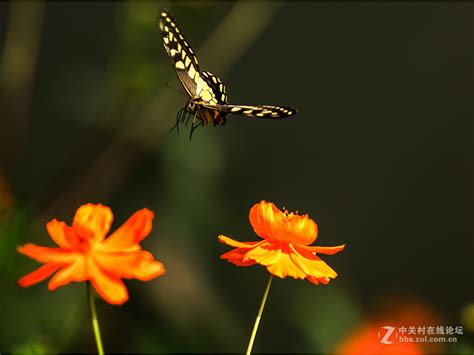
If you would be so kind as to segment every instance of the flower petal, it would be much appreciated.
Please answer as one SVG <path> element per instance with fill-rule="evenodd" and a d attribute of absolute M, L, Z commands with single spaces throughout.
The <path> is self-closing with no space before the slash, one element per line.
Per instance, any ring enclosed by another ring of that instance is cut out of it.
<path fill-rule="evenodd" d="M 62 266 L 49 263 L 42 266 L 36 270 L 24 276 L 17 281 L 18 285 L 22 287 L 28 287 L 32 285 L 42 281 L 47 278 Z"/>
<path fill-rule="evenodd" d="M 275 243 L 271 244 L 272 243 L 265 243 L 260 245 L 253 248 L 245 254 L 243 261 L 254 260 L 261 265 L 268 266 L 278 261 L 282 253 L 279 247 L 279 244 Z"/>
<path fill-rule="evenodd" d="M 63 222 L 54 219 L 46 224 L 47 231 L 50 236 L 59 247 L 66 249 L 74 249 L 78 242 L 78 239 L 75 233 L 73 228 L 67 225 Z"/>
<path fill-rule="evenodd" d="M 276 233 L 278 232 L 282 225 L 284 220 L 284 214 L 271 202 L 262 201 L 259 203 L 254 205 L 250 210 L 249 215 L 249 219 L 252 226 L 256 234 L 263 238 L 273 238 Z"/>
<path fill-rule="evenodd" d="M 238 266 L 250 266 L 255 264 L 256 262 L 253 260 L 248 260 L 244 262 L 243 259 L 248 250 L 247 248 L 237 248 L 221 255 L 220 257 L 221 259 L 225 259 L 234 264 Z"/>
<path fill-rule="evenodd" d="M 284 277 L 290 276 L 296 279 L 305 279 L 306 275 L 294 262 L 290 256 L 290 252 L 287 245 L 284 245 L 281 250 L 282 252 L 280 256 L 276 262 L 268 266 L 267 265 L 267 270 L 272 274 L 281 278 L 286 278 Z"/>
<path fill-rule="evenodd" d="M 109 303 L 118 305 L 122 304 L 128 300 L 128 292 L 124 284 L 119 278 L 111 276 L 104 272 L 91 260 L 88 263 L 89 279 L 96 290 L 103 299 Z"/>
<path fill-rule="evenodd" d="M 345 245 L 341 245 L 332 247 L 310 246 L 299 246 L 299 248 L 304 249 L 308 251 L 313 252 L 317 254 L 320 254 L 333 255 L 341 251 L 345 248 Z"/>
<path fill-rule="evenodd" d="M 309 274 L 307 277 L 308 281 L 309 281 L 317 285 L 320 283 L 324 284 L 328 284 L 330 280 L 330 278 L 326 277 L 322 277 L 318 278 L 313 276 L 309 276 Z"/>
<path fill-rule="evenodd" d="M 146 208 L 144 208 L 133 215 L 119 228 L 112 234 L 101 244 L 100 248 L 111 251 L 138 250 L 139 248 L 138 243 L 148 236 L 152 228 L 152 221 L 154 216 L 153 212 Z"/>
<path fill-rule="evenodd" d="M 68 264 L 73 262 L 82 254 L 76 253 L 78 252 L 67 251 L 57 248 L 42 247 L 29 243 L 25 245 L 17 247 L 17 251 L 42 263 L 52 263 L 62 265 Z"/>
<path fill-rule="evenodd" d="M 93 254 L 93 258 L 96 264 L 109 275 L 119 278 L 135 278 L 144 281 L 148 281 L 165 273 L 165 269 L 162 263 L 155 261 L 153 255 L 147 251 L 127 252 L 113 252 L 97 251 Z"/>
<path fill-rule="evenodd" d="M 81 235 L 86 232 L 90 233 L 89 237 L 96 241 L 100 241 L 104 239 L 109 230 L 113 220 L 113 214 L 110 208 L 99 204 L 96 205 L 91 203 L 80 206 L 77 210 L 74 217 L 73 224 L 74 229 L 80 230 Z"/>
<path fill-rule="evenodd" d="M 282 212 L 271 202 L 262 201 L 252 207 L 249 214 L 249 218 L 252 226 L 256 234 L 263 238 L 277 240 L 289 243 L 294 243 L 308 245 L 312 243 L 316 240 L 318 231 L 316 223 L 306 215 L 301 216 L 293 213 Z"/>
<path fill-rule="evenodd" d="M 338 275 L 333 269 L 317 256 L 310 252 L 298 246 L 290 245 L 288 246 L 292 252 L 291 257 L 294 262 L 303 272 L 312 277 L 323 283 L 327 283 L 329 280 L 329 278 L 334 278 Z"/>
<path fill-rule="evenodd" d="M 67 285 L 71 282 L 78 282 L 87 280 L 88 277 L 86 268 L 85 257 L 81 256 L 76 259 L 75 262 L 61 268 L 61 270 L 56 273 L 50 281 L 48 285 L 48 290 L 52 291 L 61 286 Z"/>
<path fill-rule="evenodd" d="M 265 241 L 249 242 L 242 242 L 236 241 L 230 238 L 223 235 L 219 235 L 218 238 L 220 242 L 234 247 L 241 248 L 253 248 L 256 244 L 260 244 Z"/>

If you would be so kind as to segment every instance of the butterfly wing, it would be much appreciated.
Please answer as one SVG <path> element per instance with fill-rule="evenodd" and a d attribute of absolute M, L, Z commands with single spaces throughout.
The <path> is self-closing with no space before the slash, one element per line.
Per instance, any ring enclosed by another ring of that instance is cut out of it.
<path fill-rule="evenodd" d="M 159 25 L 163 40 L 163 45 L 184 88 L 191 97 L 195 96 L 197 88 L 197 83 L 200 76 L 200 70 L 198 62 L 193 50 L 185 38 L 177 23 L 171 14 L 165 9 L 160 12 L 159 21 Z"/>
<path fill-rule="evenodd" d="M 205 107 L 227 113 L 237 114 L 250 117 L 270 119 L 276 119 L 287 118 L 297 113 L 297 110 L 284 106 L 260 105 L 246 105 L 214 104 L 204 104 Z"/>

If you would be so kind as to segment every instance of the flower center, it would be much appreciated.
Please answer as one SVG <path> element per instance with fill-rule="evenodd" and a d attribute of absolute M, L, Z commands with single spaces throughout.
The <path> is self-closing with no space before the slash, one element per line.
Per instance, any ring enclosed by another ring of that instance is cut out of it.
<path fill-rule="evenodd" d="M 93 233 L 87 229 L 85 228 L 77 228 L 77 226 L 75 230 L 76 238 L 76 246 L 77 250 L 79 250 L 85 253 L 89 252 L 94 246 L 96 242 L 93 237 Z"/>
<path fill-rule="evenodd" d="M 283 207 L 283 213 L 284 219 L 283 217 L 282 224 L 284 224 L 288 222 L 288 221 L 294 217 L 297 217 L 298 215 L 298 211 L 294 212 L 290 212 Z"/>
<path fill-rule="evenodd" d="M 272 237 L 272 239 L 285 243 L 293 243 L 306 245 L 312 243 L 316 238 L 317 228 L 314 222 L 306 216 L 299 216 L 298 211 L 294 212 L 290 212 L 283 207 L 281 214 L 280 225 L 275 231 Z"/>

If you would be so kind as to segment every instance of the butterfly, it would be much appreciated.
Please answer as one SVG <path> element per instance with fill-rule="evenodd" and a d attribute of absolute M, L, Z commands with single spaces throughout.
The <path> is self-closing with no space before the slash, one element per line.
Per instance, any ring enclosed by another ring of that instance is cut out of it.
<path fill-rule="evenodd" d="M 263 105 L 238 105 L 228 104 L 225 86 L 217 76 L 207 71 L 201 71 L 195 53 L 175 20 L 168 10 L 164 9 L 160 12 L 158 20 L 164 47 L 181 83 L 189 97 L 185 107 L 178 112 L 175 125 L 171 130 L 175 128 L 179 131 L 179 124 L 184 122 L 185 126 L 193 116 L 190 139 L 194 130 L 200 126 L 206 126 L 212 121 L 216 126 L 225 124 L 230 114 L 237 114 L 256 118 L 275 119 L 286 118 L 298 113 L 295 109 L 283 106 Z"/>

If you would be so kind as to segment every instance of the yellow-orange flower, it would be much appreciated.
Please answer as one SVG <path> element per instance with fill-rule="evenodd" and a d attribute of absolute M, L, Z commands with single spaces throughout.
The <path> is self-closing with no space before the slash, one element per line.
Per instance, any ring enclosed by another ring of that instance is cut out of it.
<path fill-rule="evenodd" d="M 108 302 L 112 304 L 122 304 L 128 300 L 128 292 L 121 278 L 132 278 L 147 281 L 165 273 L 164 265 L 155 260 L 150 252 L 142 250 L 139 244 L 150 233 L 152 226 L 153 212 L 145 208 L 137 212 L 131 217 L 119 228 L 107 238 L 105 238 L 113 221 L 113 214 L 110 208 L 102 205 L 87 204 L 81 206 L 76 212 L 72 226 L 54 219 L 45 225 L 50 236 L 59 248 L 42 247 L 29 243 L 18 248 L 19 252 L 45 264 L 38 269 L 18 280 L 18 284 L 23 287 L 28 287 L 45 279 L 55 273 L 48 285 L 48 289 L 52 291 L 71 282 L 90 281 L 99 294 Z"/>
<path fill-rule="evenodd" d="M 270 273 L 281 278 L 290 276 L 296 279 L 306 279 L 315 284 L 327 284 L 331 278 L 335 278 L 338 274 L 317 255 L 324 254 L 332 255 L 342 250 L 344 245 L 332 247 L 310 246 L 316 240 L 318 231 L 316 223 L 306 215 L 300 215 L 286 211 L 281 211 L 271 202 L 262 201 L 252 207 L 249 214 L 250 222 L 256 234 L 264 239 L 260 242 L 240 242 L 222 235 L 218 236 L 220 241 L 236 248 L 220 256 L 238 266 L 248 266 L 258 264 L 265 266 Z"/>

